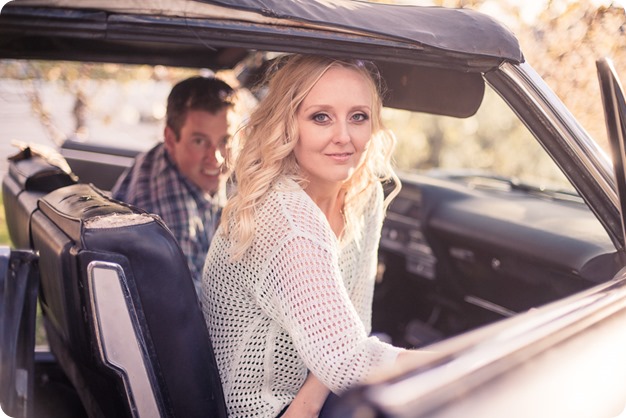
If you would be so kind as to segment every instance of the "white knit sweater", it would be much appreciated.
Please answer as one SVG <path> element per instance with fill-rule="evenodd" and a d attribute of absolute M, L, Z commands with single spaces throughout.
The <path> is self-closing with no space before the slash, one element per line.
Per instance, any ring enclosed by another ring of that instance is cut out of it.
<path fill-rule="evenodd" d="M 338 241 L 323 213 L 305 192 L 293 180 L 281 179 L 256 209 L 256 238 L 245 256 L 238 262 L 230 262 L 229 242 L 220 228 L 213 238 L 204 269 L 202 302 L 205 316 L 213 344 L 230 417 L 275 417 L 295 396 L 310 370 L 333 392 L 338 393 L 363 380 L 376 369 L 393 364 L 400 350 L 368 335 L 371 327 L 371 308 L 377 259 L 377 252 L 383 216 L 381 186 L 373 187 L 370 202 L 361 219 L 364 232 L 359 240 L 355 238 Z"/>

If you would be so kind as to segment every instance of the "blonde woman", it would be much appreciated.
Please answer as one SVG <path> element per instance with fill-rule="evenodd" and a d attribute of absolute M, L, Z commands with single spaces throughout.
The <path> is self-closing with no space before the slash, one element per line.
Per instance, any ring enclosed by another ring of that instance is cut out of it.
<path fill-rule="evenodd" d="M 291 55 L 279 60 L 267 83 L 268 93 L 252 115 L 244 131 L 242 148 L 235 164 L 237 190 L 225 207 L 221 224 L 208 253 L 203 276 L 203 310 L 213 342 L 229 414 L 233 417 L 292 417 L 317 416 L 329 391 L 339 393 L 371 376 L 376 370 L 392 366 L 402 359 L 424 354 L 401 350 L 370 336 L 371 311 L 378 246 L 385 205 L 381 182 L 392 179 L 400 185 L 389 163 L 395 141 L 381 124 L 381 100 L 377 75 L 373 68 L 360 61 L 343 61 L 317 56 Z"/>

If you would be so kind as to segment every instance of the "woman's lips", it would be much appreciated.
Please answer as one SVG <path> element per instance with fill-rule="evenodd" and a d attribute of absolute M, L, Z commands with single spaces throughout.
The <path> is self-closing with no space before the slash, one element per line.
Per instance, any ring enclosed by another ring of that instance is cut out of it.
<path fill-rule="evenodd" d="M 334 153 L 326 154 L 328 157 L 337 162 L 345 162 L 349 160 L 353 154 L 354 153 L 350 153 L 346 152 L 347 153 Z"/>

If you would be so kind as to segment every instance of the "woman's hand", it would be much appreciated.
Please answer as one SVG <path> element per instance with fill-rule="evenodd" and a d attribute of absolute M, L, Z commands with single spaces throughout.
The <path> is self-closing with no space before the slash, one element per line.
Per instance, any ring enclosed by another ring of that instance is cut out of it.
<path fill-rule="evenodd" d="M 288 408 L 282 416 L 284 418 L 317 418 L 324 403 L 330 391 L 310 372 L 307 378 L 294 399 Z"/>

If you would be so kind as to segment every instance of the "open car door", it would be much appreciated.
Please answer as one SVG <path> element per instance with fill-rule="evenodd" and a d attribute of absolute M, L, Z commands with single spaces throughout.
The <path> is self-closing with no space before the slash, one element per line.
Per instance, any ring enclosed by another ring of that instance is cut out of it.
<path fill-rule="evenodd" d="M 612 152 L 616 184 L 619 195 L 620 207 L 620 217 L 622 230 L 622 234 L 626 237 L 626 167 L 624 163 L 626 156 L 626 147 L 625 143 L 626 133 L 626 105 L 623 89 L 611 60 L 607 58 L 603 58 L 596 62 L 607 128 L 607 132 Z"/>

